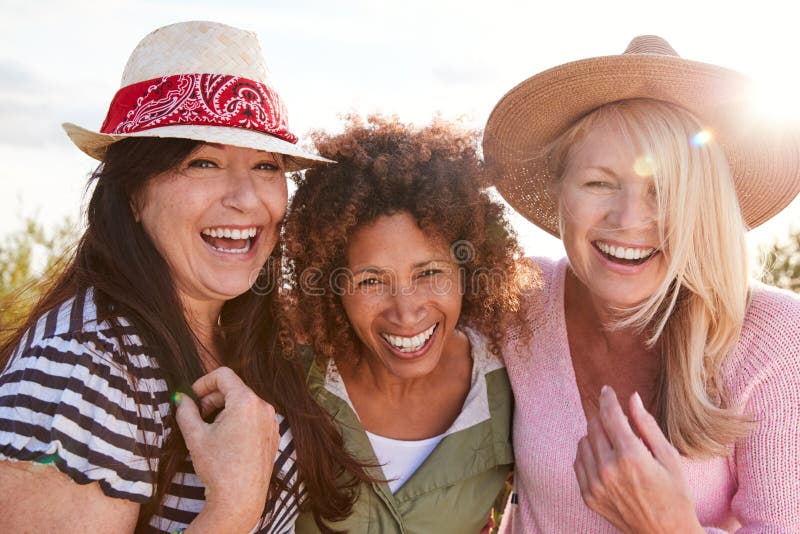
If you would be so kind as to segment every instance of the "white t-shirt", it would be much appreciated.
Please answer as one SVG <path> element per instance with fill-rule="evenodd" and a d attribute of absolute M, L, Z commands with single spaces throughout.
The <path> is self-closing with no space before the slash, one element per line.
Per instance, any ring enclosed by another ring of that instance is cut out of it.
<path fill-rule="evenodd" d="M 365 431 L 370 441 L 376 457 L 381 465 L 384 475 L 393 494 L 408 480 L 430 454 L 446 434 L 442 434 L 428 439 L 411 441 L 399 440 L 381 436 Z"/>

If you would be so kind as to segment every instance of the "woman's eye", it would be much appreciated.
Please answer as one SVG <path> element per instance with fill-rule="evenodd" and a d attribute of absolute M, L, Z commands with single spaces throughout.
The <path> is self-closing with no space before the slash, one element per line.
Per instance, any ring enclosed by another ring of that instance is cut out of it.
<path fill-rule="evenodd" d="M 374 286 L 380 284 L 380 280 L 376 278 L 369 278 L 361 280 L 357 284 L 357 286 L 360 287 Z"/>
<path fill-rule="evenodd" d="M 427 277 L 442 273 L 443 271 L 440 269 L 431 268 L 425 270 L 421 272 L 419 276 L 422 277 Z"/>
<path fill-rule="evenodd" d="M 589 181 L 591 182 L 587 182 L 586 186 L 588 187 L 595 188 L 611 188 L 612 186 L 613 185 L 609 182 L 603 181 Z"/>
<path fill-rule="evenodd" d="M 273 163 L 263 162 L 256 165 L 254 169 L 260 170 L 271 171 L 280 170 L 280 168 L 275 164 Z"/>
<path fill-rule="evenodd" d="M 197 168 L 215 168 L 218 166 L 214 162 L 204 159 L 196 159 L 188 162 L 188 167 Z"/>

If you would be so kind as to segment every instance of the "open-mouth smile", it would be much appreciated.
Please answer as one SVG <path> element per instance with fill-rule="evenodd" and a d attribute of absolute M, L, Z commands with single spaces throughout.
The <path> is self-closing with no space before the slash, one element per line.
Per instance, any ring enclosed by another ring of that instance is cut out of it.
<path fill-rule="evenodd" d="M 428 344 L 439 324 L 440 323 L 436 323 L 425 330 L 413 336 L 400 336 L 387 333 L 381 333 L 381 337 L 395 350 L 404 353 L 412 353 L 420 351 Z"/>
<path fill-rule="evenodd" d="M 220 226 L 204 228 L 201 232 L 201 238 L 214 250 L 221 253 L 230 254 L 245 254 L 250 251 L 260 232 L 260 228 L 257 226 L 245 227 Z"/>
<path fill-rule="evenodd" d="M 592 242 L 592 245 L 609 261 L 623 265 L 640 265 L 648 261 L 660 251 L 656 248 L 652 247 L 629 247 L 614 245 L 598 240 Z"/>

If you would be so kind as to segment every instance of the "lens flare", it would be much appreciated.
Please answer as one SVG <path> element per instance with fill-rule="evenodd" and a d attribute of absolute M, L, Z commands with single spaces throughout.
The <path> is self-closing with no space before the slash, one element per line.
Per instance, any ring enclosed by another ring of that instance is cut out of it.
<path fill-rule="evenodd" d="M 710 131 L 706 130 L 701 130 L 692 137 L 691 142 L 693 146 L 699 146 L 704 145 L 711 140 L 712 136 Z"/>
<path fill-rule="evenodd" d="M 641 177 L 649 177 L 654 175 L 655 171 L 655 163 L 652 158 L 653 157 L 649 156 L 643 156 L 636 159 L 633 169 L 636 174 Z"/>

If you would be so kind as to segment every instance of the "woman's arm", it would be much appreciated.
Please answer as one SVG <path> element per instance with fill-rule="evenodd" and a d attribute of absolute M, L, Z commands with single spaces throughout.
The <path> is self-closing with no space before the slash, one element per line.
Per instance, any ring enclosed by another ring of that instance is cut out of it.
<path fill-rule="evenodd" d="M 632 422 L 645 442 L 640 441 L 633 433 L 613 393 L 609 390 L 601 396 L 601 412 L 589 424 L 589 434 L 581 440 L 574 467 L 585 503 L 624 532 L 691 532 L 700 529 L 681 468 L 677 451 L 669 444 L 652 416 L 632 397 L 630 408 Z M 738 485 L 731 502 L 731 509 L 742 527 L 736 533 L 800 532 L 800 361 L 793 359 L 786 365 L 761 367 L 758 382 L 752 385 L 745 411 L 756 418 L 754 430 L 736 444 L 734 457 Z M 719 529 L 708 527 L 705 532 L 716 533 Z"/>
<path fill-rule="evenodd" d="M 621 531 L 627 533 L 693 533 L 703 532 L 695 513 L 691 494 L 683 473 L 679 454 L 664 436 L 655 420 L 645 409 L 637 393 L 631 397 L 630 412 L 633 423 L 642 439 L 636 436 L 623 411 L 611 387 L 604 387 L 600 399 L 600 411 L 588 424 L 588 435 L 580 440 L 574 468 L 584 502 Z"/>
<path fill-rule="evenodd" d="M 128 500 L 109 497 L 104 494 L 97 483 L 82 485 L 76 483 L 52 466 L 28 462 L 0 461 L 0 532 L 51 532 L 55 531 L 67 533 L 104 532 L 133 532 L 138 518 L 139 504 Z"/>
<path fill-rule="evenodd" d="M 201 418 L 197 407 L 187 395 L 179 403 L 177 418 L 191 454 L 197 474 L 206 487 L 206 504 L 186 532 L 248 532 L 257 523 L 262 514 L 279 439 L 274 409 L 250 390 L 230 369 L 220 368 L 199 379 L 193 388 L 200 398 L 203 411 L 222 410 L 212 423 L 205 423 Z M 110 497 L 104 494 L 98 482 L 78 484 L 52 466 L 24 461 L 0 461 L 0 532 L 133 532 L 137 522 L 140 505 L 130 500 Z"/>
<path fill-rule="evenodd" d="M 200 409 L 206 414 L 221 409 L 212 423 L 205 423 L 196 404 L 186 395 L 181 395 L 176 417 L 190 453 L 196 473 L 205 486 L 206 501 L 201 513 L 185 532 L 249 532 L 261 517 L 267 497 L 272 471 L 280 440 L 274 409 L 249 389 L 231 369 L 221 367 L 200 378 L 192 387 L 200 400 Z"/>

